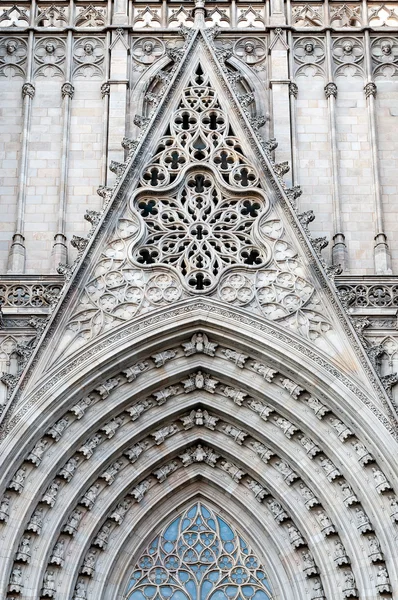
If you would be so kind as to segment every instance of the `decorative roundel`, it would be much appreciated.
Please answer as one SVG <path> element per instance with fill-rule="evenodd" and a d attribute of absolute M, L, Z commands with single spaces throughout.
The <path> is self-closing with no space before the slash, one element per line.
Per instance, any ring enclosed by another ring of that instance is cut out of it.
<path fill-rule="evenodd" d="M 234 54 L 239 58 L 244 61 L 249 65 L 257 64 L 265 59 L 266 54 L 266 50 L 265 43 L 258 38 L 253 37 L 247 38 L 242 38 L 235 43 L 234 50 Z"/>

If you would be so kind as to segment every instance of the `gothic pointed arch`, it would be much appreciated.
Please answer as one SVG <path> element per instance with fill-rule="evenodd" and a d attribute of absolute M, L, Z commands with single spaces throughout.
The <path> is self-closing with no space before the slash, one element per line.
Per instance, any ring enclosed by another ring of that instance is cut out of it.
<path fill-rule="evenodd" d="M 242 106 L 231 84 L 233 76 L 207 34 L 197 31 L 188 35 L 166 82 L 163 95 L 152 114 L 135 119 L 144 130 L 137 141 L 124 140 L 129 159 L 111 166 L 119 177 L 114 189 L 100 189 L 107 201 L 88 240 L 74 240 L 81 251 L 61 298 L 10 399 L 0 435 L 4 463 L 0 483 L 0 553 L 6 557 L 0 573 L 0 595 L 33 598 L 64 598 L 76 600 L 135 600 L 144 598 L 195 598 L 200 583 L 195 573 L 205 572 L 210 559 L 204 546 L 195 546 L 187 576 L 173 571 L 172 563 L 156 564 L 154 578 L 139 565 L 159 531 L 164 538 L 172 523 L 180 542 L 198 515 L 214 521 L 219 548 L 225 543 L 221 528 L 240 542 L 228 554 L 236 561 L 224 578 L 221 562 L 201 587 L 200 600 L 230 599 L 285 600 L 392 597 L 398 578 L 395 550 L 398 515 L 395 411 L 341 306 L 318 255 L 290 204 L 298 190 L 286 190 L 279 176 L 286 168 L 271 161 L 272 142 L 262 144 L 256 132 L 262 119 Z M 254 556 L 262 568 L 241 564 L 245 556 Z M 241 583 L 231 583 L 233 569 L 240 569 Z M 167 560 L 157 545 L 152 555 Z M 211 549 L 212 566 L 221 556 Z M 246 589 L 242 576 L 252 578 Z M 217 580 L 217 594 L 210 595 Z"/>

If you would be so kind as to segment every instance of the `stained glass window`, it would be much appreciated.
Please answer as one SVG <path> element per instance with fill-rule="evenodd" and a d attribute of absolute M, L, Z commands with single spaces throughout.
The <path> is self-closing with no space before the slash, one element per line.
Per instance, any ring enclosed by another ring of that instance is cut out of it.
<path fill-rule="evenodd" d="M 249 546 L 235 530 L 211 510 L 201 503 L 196 503 L 167 526 L 163 530 L 146 549 L 133 570 L 124 600 L 272 600 L 272 594 L 267 575 Z"/>

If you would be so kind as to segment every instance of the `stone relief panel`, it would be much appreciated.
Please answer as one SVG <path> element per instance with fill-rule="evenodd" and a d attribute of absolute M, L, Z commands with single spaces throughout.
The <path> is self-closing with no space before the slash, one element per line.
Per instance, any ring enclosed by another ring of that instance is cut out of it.
<path fill-rule="evenodd" d="M 294 26 L 299 27 L 320 27 L 324 24 L 323 11 L 323 5 L 319 4 L 302 4 L 298 5 L 294 4 L 292 8 L 292 22 Z"/>
<path fill-rule="evenodd" d="M 371 50 L 374 78 L 393 78 L 398 76 L 398 39 L 395 37 L 382 37 L 380 38 L 374 38 L 371 43 Z"/>
<path fill-rule="evenodd" d="M 349 4 L 331 4 L 329 8 L 330 10 L 330 22 L 333 27 L 343 28 L 360 27 L 362 24 L 361 9 L 361 5 Z"/>
<path fill-rule="evenodd" d="M 141 9 L 135 7 L 134 11 L 133 26 L 137 29 L 151 28 L 152 29 L 161 27 L 162 23 L 161 14 L 161 9 L 157 6 L 153 7 L 147 6 Z"/>
<path fill-rule="evenodd" d="M 135 63 L 136 63 L 139 70 L 143 69 L 151 65 L 162 56 L 165 54 L 165 45 L 160 39 L 152 37 L 150 38 L 141 38 L 133 42 L 131 54 Z"/>
<path fill-rule="evenodd" d="M 246 37 L 238 40 L 235 44 L 233 50 L 234 54 L 239 58 L 246 63 L 251 66 L 256 65 L 263 62 L 266 58 L 266 48 L 265 41 L 257 37 Z"/>
<path fill-rule="evenodd" d="M 59 6 L 53 5 L 49 6 L 43 5 L 39 5 L 37 9 L 37 16 L 35 20 L 36 25 L 40 27 L 64 27 L 68 24 L 69 18 L 69 8 L 66 6 Z"/>
<path fill-rule="evenodd" d="M 219 26 L 221 28 L 225 28 L 229 27 L 231 22 L 230 15 L 230 7 L 224 8 L 217 5 L 213 7 L 209 7 L 206 11 L 206 15 L 205 22 L 207 27 Z"/>
<path fill-rule="evenodd" d="M 75 25 L 78 27 L 103 27 L 106 23 L 106 15 L 107 13 L 106 8 L 91 5 L 87 6 L 77 6 L 76 9 Z"/>
<path fill-rule="evenodd" d="M 237 10 L 237 27 L 248 28 L 265 29 L 265 8 L 256 8 L 251 5 L 250 6 L 244 7 L 240 6 Z"/>
<path fill-rule="evenodd" d="M 335 76 L 355 76 L 362 77 L 364 76 L 363 65 L 364 51 L 363 42 L 360 38 L 354 37 L 341 37 L 333 40 L 332 52 Z"/>
<path fill-rule="evenodd" d="M 82 37 L 75 40 L 73 48 L 73 79 L 83 79 L 87 78 L 96 79 L 101 79 L 104 75 L 103 67 L 105 52 L 104 38 L 96 37 Z"/>
<path fill-rule="evenodd" d="M 368 22 L 371 27 L 398 27 L 398 12 L 396 4 L 368 4 Z"/>
<path fill-rule="evenodd" d="M 30 19 L 30 7 L 13 5 L 6 6 L 0 7 L 0 27 L 25 27 L 29 25 Z"/>
<path fill-rule="evenodd" d="M 325 76 L 324 66 L 325 60 L 325 47 L 324 40 L 319 37 L 301 37 L 295 39 L 294 44 L 295 73 L 296 77 L 302 76 L 323 77 Z"/>
<path fill-rule="evenodd" d="M 193 11 L 188 9 L 182 5 L 177 8 L 168 8 L 168 25 L 171 27 L 178 27 L 184 25 L 188 27 L 192 27 L 194 22 L 194 18 Z"/>
<path fill-rule="evenodd" d="M 24 38 L 10 37 L 5 38 L 0 38 L 0 77 L 11 78 L 25 78 L 26 72 L 27 50 L 27 42 Z"/>
<path fill-rule="evenodd" d="M 65 40 L 59 37 L 44 37 L 36 40 L 34 52 L 34 77 L 39 78 L 43 77 L 48 78 L 64 77 L 64 70 L 66 54 L 66 45 Z"/>

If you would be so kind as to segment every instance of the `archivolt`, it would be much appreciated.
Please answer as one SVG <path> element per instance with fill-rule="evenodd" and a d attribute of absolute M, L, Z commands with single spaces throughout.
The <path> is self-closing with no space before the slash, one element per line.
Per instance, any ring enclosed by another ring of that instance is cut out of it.
<path fill-rule="evenodd" d="M 1 546 L 12 551 L 3 566 L 2 593 L 17 586 L 19 571 L 22 596 L 39 598 L 42 591 L 51 592 L 48 573 L 54 573 L 57 598 L 82 598 L 74 592 L 77 581 L 90 598 L 109 600 L 122 596 L 128 572 L 142 546 L 168 516 L 198 496 L 213 500 L 214 506 L 239 523 L 268 570 L 277 598 L 305 598 L 308 590 L 313 598 L 374 597 L 377 591 L 391 590 L 397 578 L 394 550 L 398 506 L 390 482 L 394 480 L 394 467 L 380 440 L 380 423 L 369 414 L 355 418 L 331 384 L 309 377 L 306 365 L 294 368 L 293 353 L 286 352 L 284 365 L 281 346 L 277 351 L 245 334 L 233 333 L 224 322 L 223 334 L 209 320 L 196 327 L 192 324 L 172 331 L 165 328 L 160 341 L 158 330 L 156 350 L 150 336 L 133 348 L 126 346 L 108 367 L 105 378 L 86 387 L 87 375 L 73 384 L 68 398 L 65 388 L 26 425 L 20 427 L 18 452 L 13 451 L 0 512 L 3 531 Z M 95 572 L 88 567 L 87 555 L 95 549 Z M 368 435 L 373 426 L 373 441 Z"/>

